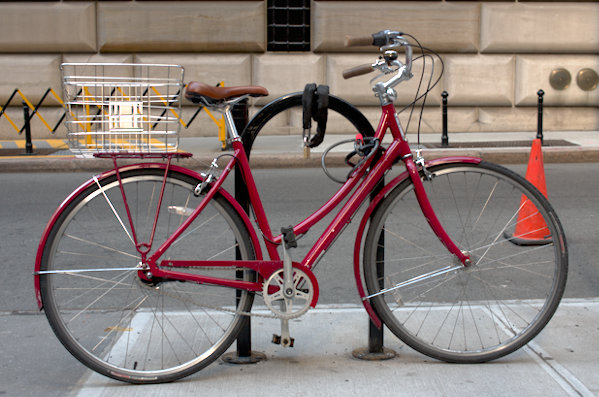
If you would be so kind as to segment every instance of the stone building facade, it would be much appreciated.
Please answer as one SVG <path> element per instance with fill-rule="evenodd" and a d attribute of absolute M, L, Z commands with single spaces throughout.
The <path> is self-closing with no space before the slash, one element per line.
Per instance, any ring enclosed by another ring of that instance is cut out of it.
<path fill-rule="evenodd" d="M 198 80 L 213 84 L 224 80 L 226 85 L 258 84 L 268 88 L 272 95 L 252 103 L 253 111 L 278 96 L 303 89 L 305 83 L 329 84 L 331 93 L 356 104 L 375 125 L 378 109 L 369 85 L 370 75 L 344 81 L 340 72 L 346 68 L 375 61 L 376 49 L 344 47 L 345 35 L 363 36 L 386 28 L 412 33 L 424 45 L 442 54 L 446 73 L 428 97 L 422 132 L 437 133 L 441 130 L 441 91 L 449 92 L 449 121 L 451 131 L 470 132 L 536 131 L 537 90 L 545 90 L 545 130 L 599 130 L 599 92 L 596 79 L 599 72 L 599 3 L 592 1 L 458 1 L 440 0 L 404 1 L 310 1 L 310 51 L 269 52 L 267 42 L 267 0 L 227 1 L 115 1 L 64 0 L 35 2 L 0 2 L 0 107 L 17 87 L 32 103 L 36 104 L 49 86 L 60 94 L 60 62 L 105 62 L 173 63 L 185 66 L 186 81 Z M 51 96 L 44 100 L 40 113 L 51 126 L 60 118 L 62 111 L 57 100 Z M 207 117 L 182 132 L 183 136 L 210 136 L 216 134 L 216 128 Z M 401 103 L 409 103 L 419 82 L 415 79 L 398 88 Z M 14 99 L 5 112 L 17 124 L 22 118 L 21 99 Z M 17 139 L 17 134 L 6 118 L 0 118 L 0 138 Z M 292 114 L 268 132 L 274 134 L 286 134 L 285 123 L 299 123 L 299 116 Z M 36 117 L 33 122 L 35 138 L 52 137 L 51 133 Z M 343 133 L 343 128 L 332 118 L 329 131 Z M 183 118 L 194 110 L 190 107 L 185 107 Z M 415 64 L 415 76 L 421 66 Z"/>

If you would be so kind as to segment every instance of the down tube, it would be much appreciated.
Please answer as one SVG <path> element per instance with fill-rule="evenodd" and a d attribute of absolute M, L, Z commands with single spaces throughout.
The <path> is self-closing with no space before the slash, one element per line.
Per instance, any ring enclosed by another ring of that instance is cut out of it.
<path fill-rule="evenodd" d="M 367 176 L 365 181 L 352 195 L 339 212 L 308 253 L 302 262 L 303 265 L 311 269 L 319 259 L 349 223 L 353 215 L 355 214 L 385 173 L 391 166 L 393 161 L 401 151 L 401 142 L 395 140 L 387 149 L 383 158 L 377 163 L 375 167 Z"/>

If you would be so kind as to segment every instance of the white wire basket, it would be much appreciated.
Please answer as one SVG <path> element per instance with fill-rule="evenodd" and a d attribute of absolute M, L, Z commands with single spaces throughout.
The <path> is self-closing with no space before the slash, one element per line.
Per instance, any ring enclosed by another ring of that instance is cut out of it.
<path fill-rule="evenodd" d="M 165 153 L 178 151 L 181 108 L 180 95 L 183 89 L 183 69 L 180 65 L 101 63 L 63 63 L 61 66 L 66 113 L 66 123 L 69 148 L 79 157 L 91 157 L 96 153 L 130 154 Z"/>

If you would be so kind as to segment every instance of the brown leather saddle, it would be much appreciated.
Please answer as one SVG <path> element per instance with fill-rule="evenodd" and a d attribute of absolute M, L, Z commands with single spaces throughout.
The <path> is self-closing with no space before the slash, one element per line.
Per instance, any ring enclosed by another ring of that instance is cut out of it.
<path fill-rule="evenodd" d="M 192 81 L 187 86 L 185 90 L 185 98 L 195 103 L 200 103 L 202 98 L 208 99 L 206 102 L 211 103 L 218 101 L 227 100 L 246 95 L 253 97 L 267 96 L 269 94 L 266 88 L 259 86 L 235 86 L 227 87 L 213 86 L 200 82 Z"/>

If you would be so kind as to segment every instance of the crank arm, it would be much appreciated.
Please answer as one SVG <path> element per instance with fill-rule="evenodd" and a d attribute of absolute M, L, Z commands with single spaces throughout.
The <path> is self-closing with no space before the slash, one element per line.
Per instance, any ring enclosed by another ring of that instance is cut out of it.
<path fill-rule="evenodd" d="M 293 347 L 294 343 L 294 338 L 291 337 L 289 331 L 289 319 L 283 318 L 281 320 L 281 335 L 274 334 L 272 341 L 275 344 L 279 344 L 283 347 Z M 280 304 L 283 311 L 286 304 L 285 299 L 284 299 Z"/>
<path fill-rule="evenodd" d="M 289 328 L 289 320 L 287 319 L 282 319 L 281 322 L 281 346 L 286 347 L 292 347 L 293 345 L 294 339 L 290 337 Z"/>

